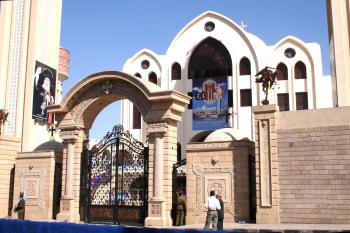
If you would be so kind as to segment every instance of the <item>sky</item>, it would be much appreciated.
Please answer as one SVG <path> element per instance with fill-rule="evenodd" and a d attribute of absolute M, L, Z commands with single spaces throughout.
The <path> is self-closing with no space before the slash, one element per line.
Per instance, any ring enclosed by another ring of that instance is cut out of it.
<path fill-rule="evenodd" d="M 178 0 L 103 0 L 99 1 L 63 0 L 61 34 L 61 46 L 70 51 L 70 64 L 69 79 L 63 83 L 63 96 L 78 82 L 90 74 L 101 71 L 110 70 L 117 70 L 121 71 L 126 60 L 143 48 L 149 49 L 158 54 L 164 54 L 173 39 L 182 28 L 199 15 L 210 10 L 221 14 L 229 18 L 239 25 L 242 21 L 248 26 L 245 30 L 259 37 L 268 45 L 272 45 L 289 35 L 293 35 L 306 42 L 320 43 L 323 63 L 323 74 L 330 74 L 328 35 L 326 7 L 326 0 Z M 90 138 L 101 139 L 116 124 L 120 122 L 119 109 L 119 101 L 106 107 L 97 117 L 90 132 Z"/>

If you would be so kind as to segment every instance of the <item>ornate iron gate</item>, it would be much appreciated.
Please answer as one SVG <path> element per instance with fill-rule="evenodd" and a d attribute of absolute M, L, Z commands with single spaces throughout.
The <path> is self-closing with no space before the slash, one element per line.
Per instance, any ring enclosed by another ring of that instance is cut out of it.
<path fill-rule="evenodd" d="M 183 159 L 173 165 L 173 178 L 172 205 L 172 218 L 174 227 L 176 225 L 177 209 L 177 194 L 181 192 L 182 194 L 186 196 L 186 159 Z"/>
<path fill-rule="evenodd" d="M 87 161 L 87 176 L 85 180 L 87 181 L 85 188 L 87 191 L 85 197 L 85 202 L 84 219 L 88 222 L 98 222 L 118 224 L 124 223 L 127 224 L 143 224 L 147 213 L 148 187 L 148 147 L 146 147 L 140 142 L 133 138 L 129 132 L 124 130 L 121 125 L 117 125 L 101 141 L 90 150 L 85 150 Z"/>

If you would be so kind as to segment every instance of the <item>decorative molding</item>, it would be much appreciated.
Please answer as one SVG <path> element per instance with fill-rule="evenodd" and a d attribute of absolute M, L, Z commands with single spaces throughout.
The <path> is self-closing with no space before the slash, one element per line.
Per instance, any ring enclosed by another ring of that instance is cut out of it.
<path fill-rule="evenodd" d="M 70 209 L 70 200 L 61 200 L 61 204 L 62 204 L 61 210 L 64 212 L 68 212 Z"/>
<path fill-rule="evenodd" d="M 161 204 L 151 204 L 151 212 L 152 216 L 161 216 Z"/>
<path fill-rule="evenodd" d="M 203 172 L 203 167 L 201 165 L 197 164 L 192 164 L 192 169 L 193 173 L 197 176 L 201 176 Z"/>
<path fill-rule="evenodd" d="M 265 119 L 259 121 L 259 146 L 260 168 L 260 188 L 261 196 L 260 194 L 261 202 L 261 206 L 264 207 L 270 207 L 272 206 L 272 202 L 271 175 L 271 163 L 270 140 L 270 124 L 269 120 Z"/>
<path fill-rule="evenodd" d="M 227 212 L 235 216 L 235 204 L 234 189 L 235 185 L 234 178 L 234 173 L 240 169 L 239 166 L 227 167 L 204 167 L 199 164 L 192 164 L 192 171 L 196 177 L 195 188 L 196 186 L 195 198 L 195 202 L 194 215 L 199 216 L 201 212 L 205 211 L 204 203 L 205 201 L 205 196 L 202 194 L 208 195 L 204 190 L 210 191 L 209 187 L 212 187 L 214 190 L 219 191 L 224 194 L 223 199 L 226 200 L 230 200 L 231 206 L 225 208 L 225 212 Z M 205 185 L 208 186 L 207 190 L 203 185 L 203 180 L 206 180 Z M 231 186 L 231 190 L 227 190 L 226 188 L 229 184 Z M 224 179 L 225 175 L 230 178 L 225 178 Z"/>
<path fill-rule="evenodd" d="M 79 129 L 72 128 L 74 129 L 61 129 L 60 135 L 63 141 L 66 142 L 70 141 L 74 141 L 78 140 L 79 136 Z"/>
<path fill-rule="evenodd" d="M 5 132 L 4 135 L 11 136 L 16 136 L 16 127 L 18 96 L 19 88 L 18 88 L 20 76 L 21 60 L 21 54 L 23 38 L 24 17 L 25 13 L 25 0 L 16 0 L 13 11 L 14 17 L 13 25 L 16 25 L 12 33 L 11 38 L 11 49 L 12 57 L 10 62 L 11 76 L 8 82 L 9 88 L 8 93 L 7 108 L 9 112 L 8 123 L 5 128 Z"/>
<path fill-rule="evenodd" d="M 70 115 L 75 123 L 76 121 L 77 123 L 78 118 L 88 105 L 101 95 L 96 89 L 95 87 L 92 91 L 88 91 L 85 93 L 76 101 L 77 103 L 70 111 Z"/>
<path fill-rule="evenodd" d="M 20 188 L 21 191 L 24 191 L 28 198 L 26 205 L 31 206 L 37 206 L 40 210 L 44 210 L 45 209 L 44 198 L 44 179 L 46 175 L 46 168 L 36 169 L 34 168 L 30 170 L 28 169 L 23 169 L 19 170 Z"/>
<path fill-rule="evenodd" d="M 71 101 L 68 105 L 69 112 L 63 120 L 70 119 L 76 123 L 79 119 L 82 114 L 85 110 L 92 102 L 101 97 L 105 95 L 111 95 L 118 96 L 119 99 L 126 98 L 130 100 L 131 102 L 136 103 L 142 115 L 145 116 L 151 106 L 151 102 L 147 99 L 137 87 L 132 86 L 128 83 L 121 80 L 116 81 L 114 80 L 103 80 L 105 81 L 95 83 L 88 87 L 84 90 L 77 90 L 76 92 L 77 98 Z M 79 95 L 79 91 L 84 91 L 84 92 Z"/>
<path fill-rule="evenodd" d="M 106 95 L 110 94 L 110 93 L 113 88 L 113 83 L 111 81 L 107 80 L 102 84 L 101 89 Z"/>
<path fill-rule="evenodd" d="M 189 151 L 201 151 L 214 150 L 231 149 L 237 147 L 253 147 L 254 145 L 254 143 L 250 141 L 230 141 L 228 142 L 220 142 L 196 143 L 191 143 L 186 145 L 186 150 Z"/>
<path fill-rule="evenodd" d="M 147 127 L 147 133 L 150 134 L 158 134 L 165 135 L 167 133 L 168 127 L 167 123 L 163 122 L 159 122 L 161 123 L 156 123 L 148 124 Z"/>
<path fill-rule="evenodd" d="M 39 184 L 38 179 L 27 179 L 25 183 L 25 189 L 24 187 L 25 192 L 29 198 L 38 198 Z"/>

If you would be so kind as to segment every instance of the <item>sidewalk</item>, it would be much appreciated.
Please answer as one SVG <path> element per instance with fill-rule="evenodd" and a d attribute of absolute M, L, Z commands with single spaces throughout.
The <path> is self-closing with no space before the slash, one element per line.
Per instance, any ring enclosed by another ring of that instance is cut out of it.
<path fill-rule="evenodd" d="M 224 223 L 224 230 L 229 231 L 234 231 L 232 230 L 247 232 L 285 232 L 292 233 L 297 232 L 308 233 L 319 232 L 317 233 L 330 232 L 350 232 L 350 224 L 254 224 L 248 223 L 244 224 L 234 223 Z M 188 225 L 172 227 L 178 229 L 194 229 L 203 230 L 204 224 L 191 224 L 193 225 Z"/>

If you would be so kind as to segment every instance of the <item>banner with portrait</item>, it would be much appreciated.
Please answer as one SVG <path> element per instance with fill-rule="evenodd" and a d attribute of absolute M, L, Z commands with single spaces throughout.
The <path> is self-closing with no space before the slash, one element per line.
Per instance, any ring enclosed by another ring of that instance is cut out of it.
<path fill-rule="evenodd" d="M 49 124 L 53 123 L 52 115 L 47 113 L 47 106 L 55 104 L 56 77 L 56 70 L 40 62 L 36 61 L 34 73 L 33 84 L 33 97 L 32 118 L 41 121 L 46 122 Z"/>
<path fill-rule="evenodd" d="M 224 128 L 228 127 L 228 93 L 227 76 L 222 77 L 200 78 L 196 78 L 192 79 L 193 83 L 192 94 L 192 108 L 193 112 L 192 123 L 192 130 L 208 130 Z"/>

